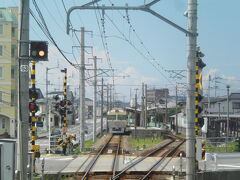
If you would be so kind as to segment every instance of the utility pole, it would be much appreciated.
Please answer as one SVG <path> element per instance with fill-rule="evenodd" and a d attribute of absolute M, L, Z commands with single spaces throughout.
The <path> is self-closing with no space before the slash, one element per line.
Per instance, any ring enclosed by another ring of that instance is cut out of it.
<path fill-rule="evenodd" d="M 168 110 L 167 111 L 168 105 L 167 107 L 168 99 L 167 95 L 168 96 L 167 91 L 165 91 L 165 92 L 165 124 L 167 124 L 168 120 L 167 116 Z"/>
<path fill-rule="evenodd" d="M 178 134 L 178 105 L 177 107 L 178 103 L 178 92 L 177 83 L 176 85 L 176 112 L 175 119 L 176 117 L 175 126 L 176 126 L 175 129 L 176 134 Z"/>
<path fill-rule="evenodd" d="M 197 41 L 197 0 L 188 0 L 188 7 L 187 14 L 188 22 L 188 26 L 187 30 L 192 33 L 191 34 L 187 34 L 188 39 L 187 46 L 187 100 L 186 110 L 187 114 L 187 119 L 186 140 L 186 180 L 195 180 L 195 171 L 196 173 L 195 166 L 196 168 L 195 163 L 196 159 L 195 154 L 195 144 L 196 140 L 195 135 L 195 129 L 194 131 L 195 125 L 195 84 L 194 82 L 196 81 L 195 77 L 196 73 L 195 69 L 195 65 Z"/>
<path fill-rule="evenodd" d="M 107 84 L 107 111 L 109 111 L 109 84 Z"/>
<path fill-rule="evenodd" d="M 130 95 L 129 93 L 130 97 L 130 101 L 131 103 L 132 95 L 132 89 L 130 87 Z"/>
<path fill-rule="evenodd" d="M 109 92 L 110 90 L 109 94 L 110 98 L 109 96 L 110 102 L 110 110 L 112 110 L 112 85 L 110 83 L 109 88 Z"/>
<path fill-rule="evenodd" d="M 145 109 L 145 114 L 144 112 L 145 118 L 144 116 L 145 122 L 144 127 L 147 128 L 147 84 L 145 84 L 145 102 L 144 100 L 145 104 L 145 107 L 144 105 Z"/>
<path fill-rule="evenodd" d="M 94 89 L 93 96 L 93 142 L 97 141 L 96 140 L 96 105 L 97 97 L 96 99 L 97 87 L 97 72 L 96 74 L 97 68 L 97 58 L 95 55 L 93 59 L 94 61 L 94 76 L 93 87 L 94 85 L 93 91 Z"/>
<path fill-rule="evenodd" d="M 80 101 L 79 116 L 79 120 L 81 120 L 80 129 L 80 151 L 83 151 L 84 147 L 85 139 L 85 134 L 84 130 L 85 124 L 85 57 L 84 52 L 85 54 L 84 47 L 85 49 L 84 38 L 84 34 L 85 32 L 84 27 L 81 27 L 81 57 L 80 70 L 80 82 L 79 86 Z"/>
<path fill-rule="evenodd" d="M 29 103 L 29 57 L 28 59 L 29 53 L 29 0 L 21 0 L 20 3 L 20 33 L 19 35 L 20 39 L 19 44 L 20 42 L 19 49 L 19 66 L 18 64 L 19 70 L 19 91 L 18 89 L 19 95 L 18 93 L 19 101 L 19 111 L 18 116 L 19 114 L 18 127 L 18 169 L 20 172 L 20 180 L 26 180 L 27 178 L 28 151 L 28 135 L 29 129 L 28 131 L 29 125 L 29 111 L 28 107 Z"/>
<path fill-rule="evenodd" d="M 211 76 L 209 73 L 208 84 L 208 114 L 210 114 L 210 86 L 211 80 Z"/>
<path fill-rule="evenodd" d="M 48 120 L 47 122 L 48 118 L 48 115 L 49 111 L 48 113 L 49 109 L 48 111 L 49 107 L 48 102 L 49 104 L 48 99 L 48 72 L 49 68 L 47 66 L 46 68 L 46 111 L 45 118 L 46 124 L 48 121 L 48 126 L 47 130 L 50 132 L 50 125 Z M 50 148 L 50 139 L 49 141 L 49 150 Z M 50 137 L 50 133 L 49 134 Z"/>
<path fill-rule="evenodd" d="M 228 140 L 229 136 L 229 90 L 230 86 L 228 85 L 226 86 L 227 90 L 227 144 L 229 140 L 229 138 Z"/>
<path fill-rule="evenodd" d="M 103 89 L 104 83 L 103 85 L 104 82 L 102 77 L 101 93 L 101 137 L 103 134 Z"/>
<path fill-rule="evenodd" d="M 140 126 L 143 127 L 145 126 L 144 123 L 145 125 L 144 120 L 145 117 L 144 112 L 144 83 L 142 83 L 142 96 L 141 109 L 141 121 Z"/>
<path fill-rule="evenodd" d="M 136 91 L 135 94 L 135 116 L 134 129 L 134 137 L 136 140 L 136 133 L 137 119 L 137 94 L 138 88 L 136 88 L 135 91 Z"/>
<path fill-rule="evenodd" d="M 46 117 L 45 115 L 46 119 L 46 122 L 48 122 L 48 126 L 49 140 L 49 154 L 50 152 L 50 145 L 51 147 L 50 143 L 51 129 L 51 119 L 50 121 L 51 117 L 51 103 L 49 106 L 48 95 L 48 87 L 49 83 L 48 78 L 48 74 L 49 70 L 58 68 L 59 67 L 59 63 L 57 67 L 54 67 L 50 68 L 46 67 Z"/>
<path fill-rule="evenodd" d="M 51 151 L 51 107 L 52 109 L 51 104 L 48 109 L 49 113 L 48 112 L 48 117 L 49 123 L 48 121 L 49 125 L 49 151 L 48 151 L 50 155 Z"/>

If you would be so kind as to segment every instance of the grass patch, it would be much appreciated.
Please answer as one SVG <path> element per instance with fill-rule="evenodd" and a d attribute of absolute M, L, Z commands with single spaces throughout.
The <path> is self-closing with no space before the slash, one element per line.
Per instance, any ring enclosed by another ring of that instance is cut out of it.
<path fill-rule="evenodd" d="M 132 137 L 130 137 L 129 140 L 134 148 L 146 149 L 154 147 L 155 145 L 163 141 L 165 139 L 160 137 L 156 138 L 150 138 L 138 139 L 138 138 L 136 139 Z"/>
<path fill-rule="evenodd" d="M 85 150 L 81 152 L 80 153 L 80 149 L 79 146 L 74 149 L 73 152 L 74 150 L 74 155 L 78 155 L 82 154 L 80 155 L 87 154 L 90 152 L 88 150 L 93 147 L 94 144 L 93 139 L 91 139 L 86 141 L 85 142 L 84 146 Z M 96 138 L 96 142 L 97 141 L 101 138 L 103 138 L 101 137 L 105 135 L 106 135 L 106 133 L 105 131 L 102 136 L 101 136 L 102 135 L 98 135 Z"/>

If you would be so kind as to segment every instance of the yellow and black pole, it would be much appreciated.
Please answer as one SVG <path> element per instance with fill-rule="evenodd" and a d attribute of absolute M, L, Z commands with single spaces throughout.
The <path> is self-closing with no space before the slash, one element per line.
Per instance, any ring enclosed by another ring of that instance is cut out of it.
<path fill-rule="evenodd" d="M 38 109 L 36 102 L 37 98 L 36 85 L 36 68 L 35 70 L 36 61 L 33 60 L 32 62 L 31 79 L 32 89 L 31 87 L 30 94 L 31 102 L 29 103 L 29 107 L 31 115 L 30 117 L 31 121 L 31 151 L 33 154 L 33 172 L 35 172 L 35 161 L 36 157 L 40 157 L 39 146 L 40 145 L 36 145 L 36 142 L 35 142 L 37 138 L 36 131 L 37 130 L 36 125 L 36 113 Z"/>
<path fill-rule="evenodd" d="M 59 138 L 59 143 L 62 147 L 64 156 L 66 154 L 67 142 L 67 134 L 66 136 L 67 128 L 67 70 L 65 67 L 64 69 L 60 71 L 64 73 L 64 80 L 63 85 L 64 93 L 63 91 L 64 98 L 60 103 L 61 107 L 60 112 L 61 116 L 61 120 L 63 124 L 62 129 L 63 134 L 61 135 L 63 135 L 61 141 Z"/>
<path fill-rule="evenodd" d="M 196 76 L 195 93 L 195 134 L 196 140 L 194 140 L 196 141 L 199 135 L 199 120 L 198 116 L 199 112 L 199 81 L 200 83 L 199 78 L 199 58 L 197 57 L 195 61 L 196 63 Z M 197 143 L 195 141 L 195 154 L 196 158 L 197 158 Z M 198 170 L 198 163 L 197 159 L 196 159 L 195 164 L 196 170 Z"/>
<path fill-rule="evenodd" d="M 199 120 L 198 116 L 199 112 L 199 81 L 200 83 L 199 74 L 199 59 L 197 56 L 196 61 L 196 77 L 195 92 L 195 134 L 197 138 L 199 134 Z"/>
<path fill-rule="evenodd" d="M 63 92 L 64 96 L 64 108 L 63 121 L 63 125 L 64 133 L 66 133 L 67 129 L 67 70 L 65 67 L 64 72 L 64 81 L 63 85 L 64 93 Z"/>

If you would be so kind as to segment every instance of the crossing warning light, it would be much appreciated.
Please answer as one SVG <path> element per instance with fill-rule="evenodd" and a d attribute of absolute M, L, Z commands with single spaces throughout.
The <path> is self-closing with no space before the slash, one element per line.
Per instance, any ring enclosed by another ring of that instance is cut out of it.
<path fill-rule="evenodd" d="M 29 103 L 29 108 L 30 112 L 35 112 L 36 113 L 39 109 L 36 103 L 32 102 Z"/>
<path fill-rule="evenodd" d="M 31 41 L 30 46 L 30 57 L 34 59 L 34 60 L 43 61 L 47 61 L 48 59 L 48 45 L 46 41 Z"/>
<path fill-rule="evenodd" d="M 30 99 L 34 98 L 36 101 L 38 98 L 38 93 L 36 92 L 37 91 L 32 88 L 30 88 L 29 91 L 29 97 Z"/>

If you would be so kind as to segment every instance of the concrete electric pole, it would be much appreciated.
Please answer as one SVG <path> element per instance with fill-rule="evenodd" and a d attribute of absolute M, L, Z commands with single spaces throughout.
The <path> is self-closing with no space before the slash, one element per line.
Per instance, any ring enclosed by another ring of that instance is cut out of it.
<path fill-rule="evenodd" d="M 176 117 L 175 126 L 176 126 L 175 129 L 176 134 L 178 134 L 178 89 L 176 84 L 176 112 L 175 119 Z"/>
<path fill-rule="evenodd" d="M 79 68 L 80 66 L 80 81 L 79 88 L 80 100 L 79 117 L 78 116 L 80 123 L 80 151 L 83 151 L 84 147 L 85 138 L 85 134 L 84 130 L 85 126 L 85 56 L 85 52 L 84 47 L 85 49 L 84 38 L 84 34 L 85 32 L 84 27 L 81 27 L 81 48 L 81 62 Z"/>
<path fill-rule="evenodd" d="M 168 99 L 168 95 L 166 90 L 165 93 L 165 124 L 169 123 L 168 122 L 168 105 L 167 107 Z"/>
<path fill-rule="evenodd" d="M 144 109 L 145 109 L 144 106 L 144 83 L 142 83 L 142 96 L 141 109 L 141 121 L 140 126 L 143 127 L 145 126 L 144 120 L 145 118 L 144 112 L 145 114 Z"/>
<path fill-rule="evenodd" d="M 93 87 L 94 85 L 93 92 L 93 140 L 95 143 L 96 139 L 96 105 L 97 97 L 96 99 L 97 87 L 97 72 L 96 74 L 97 70 L 97 58 L 95 55 L 93 59 L 94 61 L 94 67 L 93 65 L 94 72 L 94 76 Z"/>
<path fill-rule="evenodd" d="M 228 85 L 226 86 L 227 90 L 227 143 L 229 140 L 229 90 L 230 86 Z"/>
<path fill-rule="evenodd" d="M 101 93 L 101 137 L 103 134 L 103 102 L 104 104 L 103 100 L 104 102 L 103 95 L 104 91 L 103 93 L 104 82 L 102 77 Z"/>
<path fill-rule="evenodd" d="M 134 128 L 134 137 L 136 140 L 136 134 L 137 120 L 137 94 L 138 88 L 136 88 L 135 91 L 136 91 L 135 94 L 135 115 Z"/>
<path fill-rule="evenodd" d="M 25 180 L 27 179 L 27 175 L 28 153 L 28 142 L 29 136 L 28 138 L 29 126 L 29 106 L 28 108 L 29 102 L 29 47 L 29 0 L 21 0 L 20 3 L 20 31 L 19 38 L 20 36 L 19 44 L 20 42 L 19 49 L 19 80 L 19 91 L 18 89 L 19 95 L 18 93 L 19 101 L 19 111 L 18 116 L 19 114 L 18 127 L 18 169 L 20 172 L 20 180 Z"/>
<path fill-rule="evenodd" d="M 192 33 L 187 35 L 188 38 L 187 43 L 187 96 L 186 115 L 187 119 L 186 140 L 186 180 L 194 180 L 196 171 L 195 166 L 196 157 L 195 156 L 195 144 L 196 140 L 195 135 L 195 97 L 195 64 L 196 55 L 197 39 L 197 0 L 188 0 L 188 8 L 187 12 L 188 22 L 188 28 L 187 30 Z"/>
<path fill-rule="evenodd" d="M 144 116 L 145 115 L 144 119 L 145 118 L 144 124 L 145 122 L 144 127 L 147 128 L 147 122 L 148 124 L 147 119 L 147 84 L 145 84 L 145 102 L 144 100 L 145 106 L 143 107 L 145 107 L 144 111 L 145 110 Z"/>

